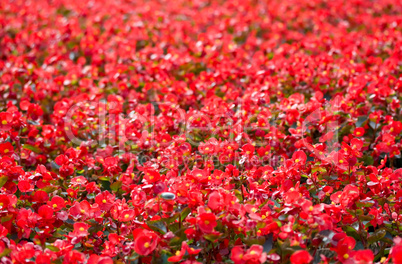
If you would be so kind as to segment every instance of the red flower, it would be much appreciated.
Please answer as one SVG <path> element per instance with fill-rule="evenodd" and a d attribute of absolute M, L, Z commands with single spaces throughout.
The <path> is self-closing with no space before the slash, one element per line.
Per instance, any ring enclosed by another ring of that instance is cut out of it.
<path fill-rule="evenodd" d="M 54 196 L 51 201 L 48 202 L 48 205 L 52 207 L 54 211 L 60 211 L 61 209 L 65 207 L 65 200 L 62 198 L 58 196 Z"/>
<path fill-rule="evenodd" d="M 213 232 L 215 227 L 217 226 L 216 217 L 213 213 L 201 213 L 197 218 L 197 223 L 199 228 L 205 233 L 211 233 Z"/>
<path fill-rule="evenodd" d="M 208 181 L 208 174 L 206 170 L 196 169 L 195 169 L 190 173 L 192 174 L 192 178 L 197 182 L 199 182 L 204 183 Z"/>
<path fill-rule="evenodd" d="M 42 205 L 38 210 L 38 212 L 39 216 L 40 216 L 44 219 L 51 220 L 53 216 L 53 212 L 54 212 L 52 208 L 50 206 L 46 205 Z"/>
<path fill-rule="evenodd" d="M 87 182 L 87 181 L 83 176 L 79 176 L 74 178 L 73 178 L 70 183 L 71 185 L 75 186 L 80 185 L 84 185 L 84 187 Z"/>
<path fill-rule="evenodd" d="M 125 209 L 127 210 L 123 210 L 120 215 L 119 220 L 119 221 L 123 222 L 127 222 L 132 220 L 134 219 L 136 215 L 135 216 L 135 211 L 131 209 Z"/>
<path fill-rule="evenodd" d="M 46 203 L 49 199 L 49 195 L 44 191 L 39 190 L 37 191 L 36 191 L 33 198 L 35 199 L 33 200 L 39 203 Z"/>
<path fill-rule="evenodd" d="M 29 183 L 28 181 L 23 180 L 18 183 L 18 187 L 21 192 L 30 192 L 34 190 L 34 186 Z"/>
<path fill-rule="evenodd" d="M 186 252 L 185 248 L 183 246 L 180 251 L 176 251 L 175 255 L 168 258 L 168 261 L 171 262 L 177 262 L 181 261 Z"/>
<path fill-rule="evenodd" d="M 12 121 L 12 115 L 9 113 L 5 112 L 1 112 L 0 115 L 0 130 L 6 131 L 10 130 Z"/>
<path fill-rule="evenodd" d="M 113 264 L 113 260 L 109 257 L 105 256 L 99 256 L 94 254 L 89 257 L 87 264 Z"/>
<path fill-rule="evenodd" d="M 4 143 L 0 144 L 0 154 L 3 155 L 10 156 L 14 153 L 14 149 L 13 145 L 9 142 Z"/>
<path fill-rule="evenodd" d="M 294 152 L 294 153 L 292 157 L 292 159 L 295 163 L 296 164 L 304 165 L 306 162 L 307 158 L 306 154 L 302 151 L 298 151 Z"/>
<path fill-rule="evenodd" d="M 101 0 L 85 3 L 78 1 L 0 1 L 0 219 L 0 263 L 104 263 L 135 261 L 145 263 L 157 262 L 168 252 L 171 263 L 194 264 L 204 262 L 249 264 L 289 262 L 310 264 L 316 256 L 324 263 L 362 264 L 374 262 L 374 252 L 354 249 L 392 226 L 399 226 L 402 220 L 401 111 L 402 4 L 395 0 L 372 1 L 269 1 L 196 1 L 177 0 L 172 6 L 160 0 L 126 1 Z M 386 257 L 375 261 L 402 263 L 402 239 L 380 239 Z M 271 255 L 250 241 L 265 239 L 272 241 Z M 325 257 L 320 254 L 319 248 L 328 248 L 335 253 Z M 347 237 L 354 228 L 361 236 Z M 158 222 L 165 223 L 159 228 L 150 226 Z"/>
<path fill-rule="evenodd" d="M 347 206 L 352 202 L 359 198 L 359 192 L 360 192 L 358 187 L 351 185 L 347 185 L 343 190 L 343 191 L 340 198 L 340 202 L 342 206 Z"/>
<path fill-rule="evenodd" d="M 244 254 L 245 252 L 242 246 L 234 246 L 231 252 L 231 259 L 234 263 L 235 264 L 242 264 L 246 262 L 244 259 Z"/>
<path fill-rule="evenodd" d="M 107 191 L 104 191 L 96 196 L 95 198 L 95 202 L 99 205 L 99 208 L 103 211 L 108 211 L 113 205 L 114 199 L 115 201 L 115 196 Z"/>
<path fill-rule="evenodd" d="M 137 254 L 141 255 L 146 256 L 152 253 L 155 249 L 159 241 L 159 237 L 152 231 L 144 230 L 138 232 L 134 231 L 134 249 Z"/>
<path fill-rule="evenodd" d="M 96 204 L 92 205 L 87 201 L 85 200 L 81 202 L 80 203 L 76 202 L 75 203 L 72 207 L 71 206 L 69 212 L 73 217 L 77 218 L 84 217 L 85 219 L 89 217 L 93 217 L 98 216 L 94 213 L 98 212 L 100 214 L 98 205 Z"/>
<path fill-rule="evenodd" d="M 394 264 L 402 264 L 402 240 L 400 237 L 396 237 L 394 240 L 395 245 L 392 248 L 390 252 L 391 257 Z"/>
<path fill-rule="evenodd" d="M 359 250 L 355 252 L 354 259 L 356 264 L 372 264 L 374 259 L 374 255 L 372 251 L 370 250 Z"/>
<path fill-rule="evenodd" d="M 154 183 L 160 180 L 160 176 L 159 172 L 153 169 L 147 169 L 143 172 L 145 173 L 144 178 L 149 183 Z"/>
<path fill-rule="evenodd" d="M 0 210 L 4 210 L 8 209 L 8 205 L 10 204 L 10 200 L 8 196 L 6 195 L 0 195 Z"/>
<path fill-rule="evenodd" d="M 85 259 L 85 255 L 82 253 L 76 250 L 74 250 L 67 252 L 67 253 L 64 257 L 63 264 L 78 263 L 82 263 Z"/>
<path fill-rule="evenodd" d="M 253 145 L 249 144 L 244 144 L 246 145 L 242 146 L 242 154 L 247 156 L 250 157 L 254 155 L 255 147 Z"/>
<path fill-rule="evenodd" d="M 189 247 L 185 241 L 182 242 L 182 247 L 180 251 L 176 251 L 175 255 L 171 257 L 168 258 L 168 261 L 171 262 L 177 262 L 181 261 L 183 257 L 186 253 L 187 252 L 190 256 L 192 255 L 196 255 L 202 250 L 200 249 L 196 249 Z"/>
<path fill-rule="evenodd" d="M 243 258 L 248 263 L 252 264 L 256 263 L 263 263 L 265 262 L 267 257 L 265 252 L 263 252 L 263 247 L 260 245 L 252 245 L 247 251 Z"/>
<path fill-rule="evenodd" d="M 88 225 L 84 223 L 75 223 L 74 226 L 74 230 L 71 235 L 77 237 L 84 237 L 88 235 L 89 233 L 88 234 L 89 225 Z"/>
<path fill-rule="evenodd" d="M 209 196 L 208 203 L 208 207 L 212 209 L 213 210 L 217 210 L 223 206 L 224 204 L 223 198 L 221 194 L 217 191 L 213 191 Z"/>
<path fill-rule="evenodd" d="M 353 248 L 355 247 L 356 243 L 355 239 L 351 237 L 347 236 L 343 233 L 339 233 L 333 237 L 334 245 L 331 249 L 337 253 L 337 256 L 338 260 L 342 262 L 350 259 L 353 255 Z M 338 241 L 337 243 L 335 242 Z"/>
<path fill-rule="evenodd" d="M 118 165 L 118 161 L 119 161 L 118 157 L 106 157 L 103 163 L 104 168 L 104 172 L 106 175 L 110 175 L 110 176 L 115 174 L 121 171 L 121 169 Z"/>
<path fill-rule="evenodd" d="M 360 127 L 359 127 L 354 130 L 354 134 L 356 137 L 360 137 L 364 136 L 365 132 L 364 128 Z"/>
<path fill-rule="evenodd" d="M 293 253 L 290 259 L 291 263 L 294 264 L 307 264 L 313 261 L 313 257 L 306 251 L 304 250 L 300 250 L 294 253 Z"/>

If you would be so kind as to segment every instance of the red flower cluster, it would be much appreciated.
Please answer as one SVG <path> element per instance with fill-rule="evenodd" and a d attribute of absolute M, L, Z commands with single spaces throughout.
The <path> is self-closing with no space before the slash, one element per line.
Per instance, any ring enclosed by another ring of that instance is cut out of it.
<path fill-rule="evenodd" d="M 371 1 L 279 0 L 267 1 L 245 0 L 192 0 L 84 1 L 66 0 L 38 1 L 3 0 L 0 6 L 0 263 L 188 263 L 223 263 L 246 264 L 275 263 L 402 263 L 402 112 L 402 4 L 394 0 Z"/>

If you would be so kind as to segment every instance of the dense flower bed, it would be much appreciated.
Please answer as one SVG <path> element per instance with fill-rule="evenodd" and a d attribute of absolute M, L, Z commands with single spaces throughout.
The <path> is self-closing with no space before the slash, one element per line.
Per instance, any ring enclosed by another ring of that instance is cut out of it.
<path fill-rule="evenodd" d="M 270 263 L 402 263 L 402 168 L 401 151 L 402 46 L 402 4 L 398 1 L 326 0 L 174 0 L 109 0 L 89 1 L 67 0 L 3 0 L 0 6 L 0 263 L 224 263 L 247 264 Z"/>

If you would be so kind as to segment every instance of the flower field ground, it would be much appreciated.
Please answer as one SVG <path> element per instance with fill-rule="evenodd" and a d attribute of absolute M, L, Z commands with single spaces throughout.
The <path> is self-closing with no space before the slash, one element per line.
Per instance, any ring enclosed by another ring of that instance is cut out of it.
<path fill-rule="evenodd" d="M 11 264 L 28 263 L 51 264 L 86 263 L 90 264 L 227 263 L 237 264 L 286 263 L 302 264 L 313 263 L 402 263 L 402 112 L 402 1 L 396 0 L 261 0 L 0 0 L 0 263 Z"/>

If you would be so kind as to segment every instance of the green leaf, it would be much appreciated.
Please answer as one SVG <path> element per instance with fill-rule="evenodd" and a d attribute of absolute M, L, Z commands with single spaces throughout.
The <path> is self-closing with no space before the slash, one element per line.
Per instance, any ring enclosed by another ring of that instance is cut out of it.
<path fill-rule="evenodd" d="M 111 180 L 107 177 L 104 176 L 97 178 L 102 181 L 109 181 Z"/>
<path fill-rule="evenodd" d="M 313 167 L 312 169 L 312 173 L 314 173 L 318 171 L 319 172 L 320 172 L 324 173 L 328 171 L 323 167 L 316 166 L 318 167 Z"/>
<path fill-rule="evenodd" d="M 49 185 L 50 186 L 46 186 L 43 188 L 41 189 L 47 193 L 51 193 L 58 189 L 57 187 Z"/>
<path fill-rule="evenodd" d="M 360 160 L 364 161 L 364 165 L 366 166 L 373 165 L 374 161 L 373 157 L 371 156 L 366 155 Z"/>
<path fill-rule="evenodd" d="M 267 253 L 268 253 L 272 250 L 273 246 L 273 233 L 270 233 L 266 238 L 266 240 L 264 244 L 263 245 L 263 251 Z"/>
<path fill-rule="evenodd" d="M 7 215 L 1 218 L 1 223 L 7 222 L 8 221 L 12 219 L 13 217 L 13 215 L 11 214 L 9 215 Z"/>
<path fill-rule="evenodd" d="M 359 220 L 363 222 L 366 221 L 370 221 L 374 219 L 376 217 L 373 215 L 361 215 L 360 217 L 359 215 Z"/>
<path fill-rule="evenodd" d="M 238 201 L 243 202 L 243 198 L 241 193 L 242 192 L 236 189 L 234 195 L 235 193 L 235 196 L 240 200 Z"/>
<path fill-rule="evenodd" d="M 383 238 L 384 238 L 386 234 L 386 230 L 382 229 L 379 229 L 375 231 L 368 239 L 368 243 L 371 244 L 375 243 L 375 242 L 379 241 Z"/>
<path fill-rule="evenodd" d="M 167 218 L 165 218 L 161 219 L 167 224 L 169 225 L 170 224 L 174 222 L 175 222 L 176 218 L 177 220 L 180 215 L 181 214 L 177 213 L 172 216 Z"/>
<path fill-rule="evenodd" d="M 111 189 L 112 190 L 116 192 L 117 191 L 121 188 L 122 184 L 122 183 L 121 181 L 117 181 L 113 183 L 113 185 L 112 183 L 110 187 Z"/>
<path fill-rule="evenodd" d="M 152 229 L 152 230 L 161 234 L 165 234 L 167 231 L 166 227 L 162 219 L 159 220 L 152 221 L 148 221 L 147 223 L 148 227 Z"/>
<path fill-rule="evenodd" d="M 191 213 L 191 209 L 187 207 L 185 208 L 181 211 L 181 221 L 185 221 L 183 220 Z"/>
<path fill-rule="evenodd" d="M 162 253 L 159 258 L 158 261 L 158 263 L 164 264 L 168 264 L 169 263 L 167 259 L 168 259 L 167 251 L 162 251 Z"/>
<path fill-rule="evenodd" d="M 214 242 L 222 235 L 218 234 L 207 234 L 209 235 L 204 235 L 204 238 L 211 242 Z"/>
<path fill-rule="evenodd" d="M 0 253 L 0 257 L 3 257 L 8 255 L 11 251 L 11 249 L 5 249 Z"/>
<path fill-rule="evenodd" d="M 53 161 L 50 162 L 52 169 L 57 170 L 59 170 L 60 167 L 62 167 Z"/>
<path fill-rule="evenodd" d="M 259 237 L 249 238 L 243 240 L 246 245 L 250 246 L 256 244 L 260 245 L 264 245 L 266 241 L 265 237 L 261 236 L 257 236 Z"/>
<path fill-rule="evenodd" d="M 42 153 L 42 150 L 39 148 L 35 146 L 28 144 L 24 144 L 23 147 L 24 148 L 32 151 L 38 154 Z"/>
<path fill-rule="evenodd" d="M 359 207 L 372 207 L 374 205 L 374 201 L 369 201 L 361 202 L 363 201 L 358 201 L 357 203 L 356 201 L 356 206 Z"/>
<path fill-rule="evenodd" d="M 170 225 L 169 226 L 169 230 L 173 232 L 174 233 L 175 233 L 180 230 L 180 226 L 179 223 L 175 222 L 177 223 L 174 223 Z"/>
<path fill-rule="evenodd" d="M 177 237 L 172 238 L 169 243 L 170 246 L 178 246 L 182 245 L 182 243 L 185 239 L 184 237 L 184 239 L 180 237 L 179 237 L 175 236 Z"/>
<path fill-rule="evenodd" d="M 353 237 L 356 241 L 360 241 L 360 237 L 357 231 L 357 230 L 350 226 L 344 226 L 344 230 L 348 236 L 349 236 Z"/>
<path fill-rule="evenodd" d="M 394 242 L 390 239 L 386 237 L 384 237 L 379 240 L 390 245 L 394 244 L 392 243 Z"/>
<path fill-rule="evenodd" d="M 260 206 L 259 204 L 259 209 L 260 209 L 266 205 L 268 203 L 269 199 L 266 199 Z"/>
<path fill-rule="evenodd" d="M 111 190 L 110 185 L 111 187 L 110 181 L 100 181 L 100 185 L 101 184 L 103 189 L 110 191 Z"/>
<path fill-rule="evenodd" d="M 356 212 L 357 216 L 358 214 L 359 216 L 364 214 L 364 211 L 360 209 L 357 209 Z"/>
<path fill-rule="evenodd" d="M 54 252 L 58 252 L 61 250 L 57 247 L 52 245 L 46 245 L 46 248 L 49 249 Z"/>
<path fill-rule="evenodd" d="M 4 177 L 0 177 L 0 188 L 3 187 L 6 182 L 7 182 L 8 178 L 7 176 L 2 176 Z"/>
<path fill-rule="evenodd" d="M 356 244 L 354 250 L 363 250 L 364 248 L 364 246 L 362 242 L 360 241 L 356 242 Z"/>

